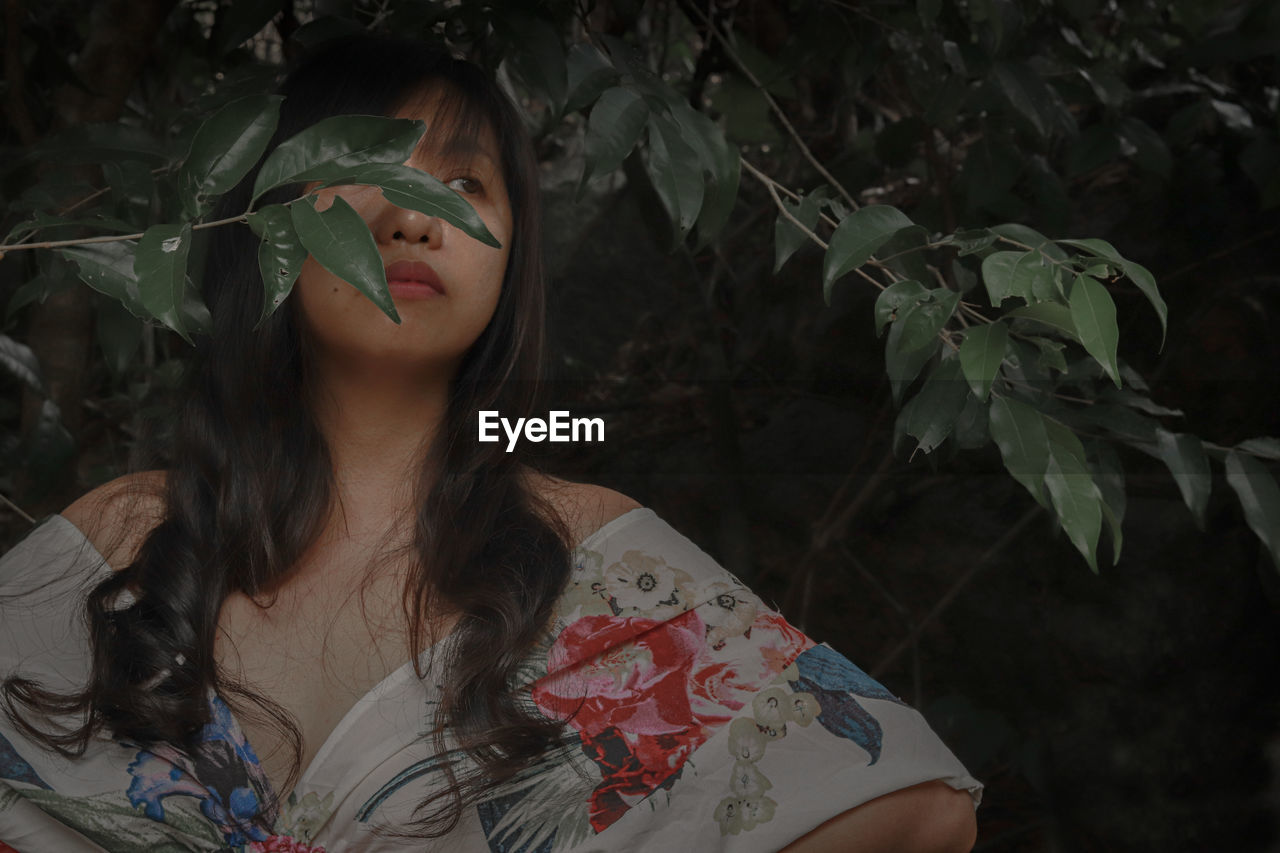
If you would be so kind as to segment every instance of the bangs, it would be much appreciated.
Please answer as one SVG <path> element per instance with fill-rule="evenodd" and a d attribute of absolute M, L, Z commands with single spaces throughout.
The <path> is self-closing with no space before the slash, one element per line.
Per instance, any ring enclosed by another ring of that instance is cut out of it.
<path fill-rule="evenodd" d="M 507 167 L 501 121 L 489 100 L 481 93 L 468 90 L 454 81 L 439 78 L 426 81 L 398 103 L 389 113 L 425 118 L 427 128 L 414 153 L 425 158 L 435 157 L 465 164 L 479 157 L 488 158 L 507 184 L 511 182 Z"/>

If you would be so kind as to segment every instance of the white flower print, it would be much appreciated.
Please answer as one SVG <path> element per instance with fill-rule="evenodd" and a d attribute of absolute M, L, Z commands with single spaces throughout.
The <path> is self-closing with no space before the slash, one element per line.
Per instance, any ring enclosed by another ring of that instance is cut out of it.
<path fill-rule="evenodd" d="M 780 687 L 773 687 L 762 691 L 754 696 L 752 703 L 753 715 L 756 723 L 763 729 L 784 730 L 785 724 L 790 717 L 791 705 L 789 694 Z"/>
<path fill-rule="evenodd" d="M 795 722 L 801 726 L 808 726 L 822 710 L 817 700 L 812 694 L 805 692 L 790 694 L 789 699 L 789 714 L 788 719 Z"/>
<path fill-rule="evenodd" d="M 772 783 L 759 771 L 754 763 L 745 761 L 737 761 L 734 766 L 731 776 L 731 790 L 737 797 L 748 798 L 761 796 L 772 787 Z"/>
<path fill-rule="evenodd" d="M 767 797 L 754 797 L 748 798 L 728 797 L 721 801 L 715 812 L 715 817 L 721 826 L 721 834 L 736 835 L 745 830 L 749 831 L 761 823 L 771 820 L 776 808 L 776 802 Z"/>
<path fill-rule="evenodd" d="M 744 635 L 754 622 L 758 609 L 756 598 L 740 585 L 719 581 L 707 588 L 701 595 L 709 600 L 699 607 L 699 614 L 708 628 L 707 637 L 709 645 L 717 645 L 730 638 Z"/>
<path fill-rule="evenodd" d="M 729 728 L 728 751 L 735 760 L 730 776 L 729 785 L 731 795 L 723 799 L 715 809 L 714 816 L 719 823 L 722 835 L 734 835 L 750 830 L 774 817 L 777 803 L 764 794 L 774 786 L 757 765 L 770 742 L 786 735 L 786 725 L 790 722 L 807 727 L 821 711 L 816 698 L 808 692 L 794 692 L 776 683 L 752 697 L 750 717 L 740 716 L 732 721 Z"/>
<path fill-rule="evenodd" d="M 579 548 L 573 552 L 574 567 L 568 585 L 557 606 L 558 615 L 565 625 L 583 616 L 592 615 L 606 615 L 612 613 L 603 581 L 603 569 L 604 555 L 597 551 Z"/>
<path fill-rule="evenodd" d="M 730 726 L 728 747 L 730 754 L 740 761 L 753 762 L 758 760 L 764 753 L 768 740 L 752 719 L 740 717 L 732 721 Z"/>
<path fill-rule="evenodd" d="M 652 557 L 638 550 L 624 552 L 621 559 L 604 570 L 604 590 L 611 599 L 618 615 L 641 615 L 652 618 L 665 619 L 670 618 L 688 609 L 689 605 L 686 591 L 692 579 L 686 572 L 671 566 L 659 557 Z"/>
<path fill-rule="evenodd" d="M 735 797 L 729 797 L 724 799 L 718 804 L 714 813 L 714 817 L 720 824 L 722 835 L 737 835 L 745 828 L 743 818 L 746 809 L 746 805 L 743 799 Z"/>
<path fill-rule="evenodd" d="M 752 797 L 744 800 L 744 807 L 743 820 L 745 828 L 750 829 L 761 823 L 767 822 L 774 817 L 777 803 L 768 797 Z"/>
<path fill-rule="evenodd" d="M 294 790 L 288 797 L 274 827 L 276 834 L 290 836 L 308 844 L 316 833 L 328 820 L 334 809 L 333 799 L 334 795 L 332 791 L 327 792 L 322 799 L 316 791 L 310 791 L 300 798 Z"/>

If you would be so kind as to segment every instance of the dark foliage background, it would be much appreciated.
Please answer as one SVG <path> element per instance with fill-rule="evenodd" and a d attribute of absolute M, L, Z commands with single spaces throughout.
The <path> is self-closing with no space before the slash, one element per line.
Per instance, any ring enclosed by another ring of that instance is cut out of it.
<path fill-rule="evenodd" d="M 802 143 L 859 202 L 888 201 L 936 232 L 1017 220 L 1054 237 L 1101 236 L 1154 272 L 1169 306 L 1168 344 L 1137 291 L 1117 289 L 1122 355 L 1151 385 L 1151 398 L 1185 416 L 1163 421 L 1223 446 L 1280 431 L 1277 397 L 1280 203 L 1280 12 L 1268 2 L 800 2 L 398 3 L 237 4 L 75 0 L 45 9 L 9 0 L 5 7 L 5 162 L 0 178 L 9 228 L 34 209 L 56 212 L 95 192 L 97 214 L 133 218 L 165 207 L 164 150 L 185 151 L 197 117 L 238 91 L 260 91 L 292 44 L 349 25 L 442 37 L 502 71 L 529 111 L 543 163 L 552 276 L 553 407 L 607 419 L 604 444 L 542 448 L 553 471 L 621 489 L 654 508 L 817 638 L 831 643 L 920 709 L 986 786 L 979 851 L 1273 850 L 1277 843 L 1280 578 L 1217 469 L 1203 530 L 1197 528 L 1164 464 L 1121 447 L 1129 496 L 1122 559 L 1092 574 L 1053 521 L 1005 472 L 996 448 L 893 453 L 895 409 L 871 318 L 876 290 L 850 276 L 823 305 L 821 252 L 808 245 L 775 272 L 775 202 L 746 171 L 729 224 L 708 244 L 678 239 L 639 152 L 579 193 L 586 119 L 571 109 L 559 117 L 534 32 L 558 34 L 564 45 L 605 34 L 628 40 L 691 103 L 715 117 L 745 158 L 786 187 L 808 191 L 827 182 L 803 154 Z M 67 261 L 41 251 L 14 253 L 0 265 L 5 335 L 34 349 L 61 417 L 49 419 L 41 397 L 0 371 L 0 494 L 0 546 L 17 540 L 34 517 L 147 459 L 171 414 L 167 400 L 186 350 L 177 336 L 137 323 L 77 282 Z M 771 94 L 796 131 L 789 133 L 751 78 Z M 731 40 L 708 37 L 707 14 Z M 53 229 L 41 240 L 84 233 Z"/>

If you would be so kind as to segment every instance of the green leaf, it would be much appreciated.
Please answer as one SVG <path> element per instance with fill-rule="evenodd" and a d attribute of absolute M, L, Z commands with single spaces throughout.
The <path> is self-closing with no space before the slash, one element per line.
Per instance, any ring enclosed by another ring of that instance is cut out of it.
<path fill-rule="evenodd" d="M 1015 309 L 1006 313 L 1005 318 L 1031 320 L 1060 332 L 1073 340 L 1078 340 L 1078 334 L 1076 330 L 1072 312 L 1070 308 L 1064 305 L 1046 302 L 1033 304 Z"/>
<path fill-rule="evenodd" d="M 952 258 L 950 264 L 950 270 L 955 281 L 961 293 L 967 294 L 977 287 L 979 276 L 970 270 L 957 258 Z"/>
<path fill-rule="evenodd" d="M 1108 387 L 1102 389 L 1098 396 L 1099 401 L 1116 402 L 1138 410 L 1147 414 L 1159 417 L 1181 417 L 1185 414 L 1180 410 L 1167 407 L 1158 404 L 1150 398 L 1144 395 L 1136 393 L 1127 388 L 1118 389 Z M 1126 373 L 1122 369 L 1122 376 Z"/>
<path fill-rule="evenodd" d="M 684 140 L 694 147 L 708 176 L 704 201 L 696 224 L 697 234 L 697 251 L 706 246 L 717 236 L 727 222 L 736 202 L 740 179 L 741 159 L 737 147 L 729 145 L 718 125 L 705 115 L 695 110 L 682 98 L 669 105 L 671 116 L 679 126 Z"/>
<path fill-rule="evenodd" d="M 903 394 L 916 378 L 924 366 L 935 354 L 940 344 L 939 338 L 931 338 L 931 343 L 923 347 L 904 350 L 899 343 L 909 315 L 920 307 L 913 304 L 906 307 L 891 326 L 887 337 L 885 350 L 886 368 L 895 405 L 901 402 Z"/>
<path fill-rule="evenodd" d="M 77 264 L 79 276 L 89 287 L 117 300 L 138 318 L 148 320 L 153 317 L 142 302 L 134 269 L 136 245 L 133 241 L 117 241 L 65 247 L 56 251 Z"/>
<path fill-rule="evenodd" d="M 586 43 L 577 43 L 571 47 L 566 58 L 567 78 L 567 96 L 564 112 L 571 113 L 583 109 L 595 102 L 605 90 L 616 83 L 620 77 L 619 73 L 595 47 Z"/>
<path fill-rule="evenodd" d="M 655 190 L 682 237 L 693 227 L 702 205 L 705 188 L 698 153 L 682 138 L 680 129 L 675 123 L 663 116 L 651 114 L 648 123 L 649 156 L 646 165 Z"/>
<path fill-rule="evenodd" d="M 978 449 L 986 445 L 990 439 L 988 406 L 970 393 L 956 422 L 954 433 L 957 446 L 962 449 Z"/>
<path fill-rule="evenodd" d="M 261 239 L 258 252 L 258 262 L 264 288 L 264 301 L 259 323 L 267 319 L 283 302 L 290 292 L 300 272 L 308 254 L 294 228 L 289 207 L 282 204 L 268 206 L 248 215 L 248 225 Z"/>
<path fill-rule="evenodd" d="M 260 0 L 236 0 L 229 5 L 224 5 L 219 12 L 215 24 L 213 38 L 219 55 L 226 54 L 235 49 L 261 31 L 282 9 L 279 3 Z"/>
<path fill-rule="evenodd" d="M 1098 427 L 1105 430 L 1118 439 L 1146 453 L 1151 454 L 1157 428 L 1161 428 L 1159 423 L 1127 407 L 1102 403 L 1097 403 L 1075 411 L 1074 418 L 1082 425 Z"/>
<path fill-rule="evenodd" d="M 590 178 L 610 173 L 618 167 L 636 144 L 649 116 L 649 107 L 641 96 L 630 87 L 616 86 L 605 91 L 597 101 L 589 116 L 585 145 L 585 167 L 578 191 L 580 195 Z"/>
<path fill-rule="evenodd" d="M 987 290 L 991 306 L 998 309 L 1003 301 L 1010 296 L 1021 296 L 1028 302 L 1032 301 L 1027 293 L 1019 292 L 1018 282 L 1014 275 L 1015 268 L 1026 252 L 1018 251 L 999 251 L 986 256 L 982 263 L 982 280 Z"/>
<path fill-rule="evenodd" d="M 1236 493 L 1250 527 L 1266 546 L 1275 565 L 1280 570 L 1280 488 L 1264 465 L 1251 456 L 1232 450 L 1227 455 L 1225 463 L 1227 481 Z"/>
<path fill-rule="evenodd" d="M 398 207 L 418 211 L 430 216 L 443 219 L 477 240 L 497 249 L 501 244 L 488 229 L 484 221 L 464 197 L 428 173 L 407 165 L 371 163 L 350 170 L 323 182 L 321 186 L 356 184 L 376 186 L 380 188 L 385 199 Z"/>
<path fill-rule="evenodd" d="M 1135 262 L 1126 260 L 1123 265 L 1123 270 L 1125 274 L 1146 297 L 1154 309 L 1161 323 L 1162 329 L 1161 349 L 1163 349 L 1165 338 L 1167 334 L 1167 305 L 1160 294 L 1154 277 L 1151 272 L 1141 265 Z"/>
<path fill-rule="evenodd" d="M 1167 333 L 1167 306 L 1160 293 L 1153 275 L 1142 265 L 1126 259 L 1107 241 L 1094 238 L 1058 240 L 1059 243 L 1086 250 L 1096 256 L 1112 262 L 1121 269 L 1149 301 L 1161 322 L 1162 330 L 1161 350 Z"/>
<path fill-rule="evenodd" d="M 1019 223 L 1004 223 L 995 226 L 991 226 L 989 230 L 1004 238 L 1026 246 L 1028 250 L 1039 250 L 1052 259 L 1058 261 L 1067 261 L 1067 254 L 1052 241 L 1038 231 Z"/>
<path fill-rule="evenodd" d="M 1090 276 L 1080 275 L 1076 279 L 1070 295 L 1070 312 L 1078 338 L 1088 353 L 1098 361 L 1118 388 L 1122 384 L 1117 363 L 1118 331 L 1115 305 L 1110 295 L 1102 284 Z"/>
<path fill-rule="evenodd" d="M 43 159 L 63 166 L 78 164 L 125 160 L 137 160 L 158 164 L 163 163 L 167 158 L 165 147 L 155 135 L 143 127 L 114 121 L 73 125 L 42 140 L 28 151 L 24 158 Z"/>
<path fill-rule="evenodd" d="M 875 325 L 877 337 L 882 334 L 884 327 L 894 320 L 905 306 L 914 306 L 927 297 L 930 291 L 918 280 L 899 281 L 880 292 L 874 307 Z"/>
<path fill-rule="evenodd" d="M 201 298 L 191 288 L 187 291 L 183 302 L 179 309 L 179 314 L 184 326 L 188 331 L 198 334 L 208 334 L 212 332 L 212 319 L 210 311 Z"/>
<path fill-rule="evenodd" d="M 1261 437 L 1247 440 L 1238 444 L 1235 449 L 1239 452 L 1246 453 L 1271 460 L 1280 461 L 1280 439 L 1269 437 Z"/>
<path fill-rule="evenodd" d="M 503 59 L 533 93 L 545 99 L 556 116 L 564 112 L 567 95 L 567 72 L 566 57 L 557 29 L 545 19 L 509 4 L 499 13 L 488 18 L 495 29 L 511 46 Z"/>
<path fill-rule="evenodd" d="M 775 257 L 774 274 L 778 272 L 792 255 L 810 240 L 810 236 L 796 226 L 781 210 L 776 218 L 774 231 Z M 810 231 L 814 230 L 821 212 L 819 199 L 811 195 L 806 195 L 796 204 L 783 200 L 783 206 Z"/>
<path fill-rule="evenodd" d="M 959 293 L 942 288 L 937 288 L 928 291 L 929 300 L 920 300 L 911 310 L 900 316 L 896 324 L 901 326 L 898 342 L 898 347 L 904 352 L 910 352 L 921 348 L 934 341 L 953 313 L 959 301 Z"/>
<path fill-rule="evenodd" d="M 1156 452 L 1172 474 L 1186 504 L 1200 529 L 1204 530 L 1206 526 L 1206 514 L 1212 486 L 1212 476 L 1207 455 L 1199 438 L 1190 434 L 1176 434 L 1158 427 L 1156 434 Z"/>
<path fill-rule="evenodd" d="M 265 161 L 255 181 L 252 195 L 255 200 L 271 189 L 291 183 L 332 180 L 368 163 L 403 164 L 410 156 L 424 133 L 425 124 L 418 120 L 388 118 L 379 116 L 343 115 L 325 118 L 280 144 Z"/>
<path fill-rule="evenodd" d="M 992 398 L 989 409 L 989 425 L 992 437 L 1000 451 L 1005 467 L 1014 478 L 1026 488 L 1040 505 L 1047 505 L 1042 489 L 1049 457 L 1049 446 L 1044 417 L 1037 410 L 1012 398 L 998 396 Z"/>
<path fill-rule="evenodd" d="M 1021 62 L 998 62 L 993 69 L 995 79 L 1013 107 L 1030 121 L 1040 135 L 1046 137 L 1059 133 L 1074 133 L 1076 128 L 1074 119 L 1050 84 L 1040 77 L 1029 64 Z"/>
<path fill-rule="evenodd" d="M 185 300 L 186 268 L 192 240 L 190 223 L 155 225 L 147 229 L 138 244 L 134 262 L 134 271 L 142 304 L 150 315 L 180 334 L 190 343 L 191 339 L 181 316 L 180 309 Z"/>
<path fill-rule="evenodd" d="M 194 218 L 205 211 L 208 197 L 225 193 L 236 185 L 259 160 L 277 126 L 282 97 L 274 95 L 250 95 L 230 102 L 201 124 L 194 137 L 180 173 L 178 184 L 182 195 L 184 215 Z"/>
<path fill-rule="evenodd" d="M 112 231 L 120 233 L 130 233 L 138 231 L 136 225 L 111 216 L 97 215 L 82 217 L 63 217 L 37 211 L 32 216 L 11 228 L 3 242 L 8 243 L 16 242 L 30 237 L 35 231 L 76 227 L 86 227 L 99 231 Z"/>
<path fill-rule="evenodd" d="M 1028 303 L 1055 301 L 1061 294 L 1061 289 L 1057 282 L 1056 267 L 1051 261 L 1047 260 L 1041 249 L 1025 253 L 1014 266 L 1013 275 L 1019 295 L 1023 295 Z"/>
<path fill-rule="evenodd" d="M 737 61 L 742 63 L 759 82 L 759 87 L 773 95 L 784 98 L 792 99 L 797 97 L 797 91 L 793 78 L 798 76 L 799 68 L 796 64 L 778 62 L 754 44 L 751 39 L 738 37 L 737 30 L 732 28 L 727 31 L 731 49 Z"/>
<path fill-rule="evenodd" d="M 906 228 L 901 229 L 880 247 L 878 253 L 884 257 L 884 265 L 902 278 L 928 281 L 934 277 L 926 260 L 925 254 L 930 244 L 930 234 L 923 226 L 913 225 Z"/>
<path fill-rule="evenodd" d="M 968 389 L 960 370 L 958 359 L 950 358 L 939 363 L 926 380 L 920 392 L 904 405 L 896 421 L 900 430 L 918 439 L 916 451 L 931 452 L 950 435 L 964 407 L 968 394 Z"/>
<path fill-rule="evenodd" d="M 1121 119 L 1118 129 L 1119 135 L 1132 145 L 1134 150 L 1133 162 L 1141 168 L 1152 172 L 1161 178 L 1168 179 L 1173 166 L 1173 157 L 1163 137 L 1147 124 L 1131 114 Z"/>
<path fill-rule="evenodd" d="M 957 247 L 959 257 L 984 251 L 996 242 L 999 236 L 984 227 L 980 229 L 962 230 L 946 237 L 942 240 L 943 244 Z"/>
<path fill-rule="evenodd" d="M 1094 442 L 1090 448 L 1092 452 L 1089 458 L 1091 472 L 1102 496 L 1102 506 L 1103 518 L 1111 535 L 1112 547 L 1113 565 L 1117 564 L 1120 558 L 1123 546 L 1123 534 L 1122 527 L 1127 505 L 1124 473 L 1119 457 L 1108 443 Z"/>
<path fill-rule="evenodd" d="M 988 398 L 991 386 L 999 372 L 1003 360 L 1008 337 L 1008 328 L 1003 322 L 997 321 L 989 324 L 970 327 L 966 332 L 959 351 L 959 361 L 966 379 L 975 396 L 984 402 Z"/>
<path fill-rule="evenodd" d="M 131 362 L 141 343 L 144 331 L 144 324 L 116 301 L 105 301 L 97 310 L 96 323 L 97 341 L 102 351 L 106 364 L 114 376 L 121 377 L 125 375 Z"/>
<path fill-rule="evenodd" d="M 1063 352 L 1065 345 L 1061 342 L 1037 336 L 1032 336 L 1027 339 L 1036 346 L 1040 352 L 1038 363 L 1047 370 L 1054 369 L 1064 373 L 1068 370 Z"/>
<path fill-rule="evenodd" d="M 867 262 L 875 251 L 902 229 L 914 224 L 905 214 L 890 205 L 871 205 L 855 211 L 841 221 L 830 239 L 823 266 L 824 299 L 830 304 L 832 287 L 837 279 Z"/>
<path fill-rule="evenodd" d="M 386 279 L 382 256 L 365 222 L 341 196 L 334 198 L 333 205 L 321 213 L 314 207 L 314 199 L 305 199 L 290 205 L 292 224 L 304 247 L 316 261 L 332 273 L 350 284 L 366 296 L 393 321 L 400 322 Z"/>
<path fill-rule="evenodd" d="M 1101 531 L 1103 511 L 1101 493 L 1089 472 L 1083 449 L 1078 439 L 1070 430 L 1046 418 L 1050 449 L 1044 480 L 1056 513 L 1071 542 L 1084 557 L 1094 573 L 1098 571 L 1096 556 L 1097 546 Z"/>
<path fill-rule="evenodd" d="M 38 360 L 33 351 L 25 345 L 0 332 L 0 366 L 40 394 L 47 395 Z"/>

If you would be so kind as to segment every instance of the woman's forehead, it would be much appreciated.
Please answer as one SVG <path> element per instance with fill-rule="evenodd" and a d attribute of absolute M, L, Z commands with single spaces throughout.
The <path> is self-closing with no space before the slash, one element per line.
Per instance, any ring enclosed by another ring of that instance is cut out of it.
<path fill-rule="evenodd" d="M 422 119 L 426 126 L 426 131 L 415 152 L 417 156 L 467 162 L 479 159 L 488 159 L 496 168 L 501 161 L 495 132 L 488 119 L 476 105 L 467 102 L 464 96 L 438 85 L 419 89 L 406 98 L 393 115 L 398 118 Z"/>

